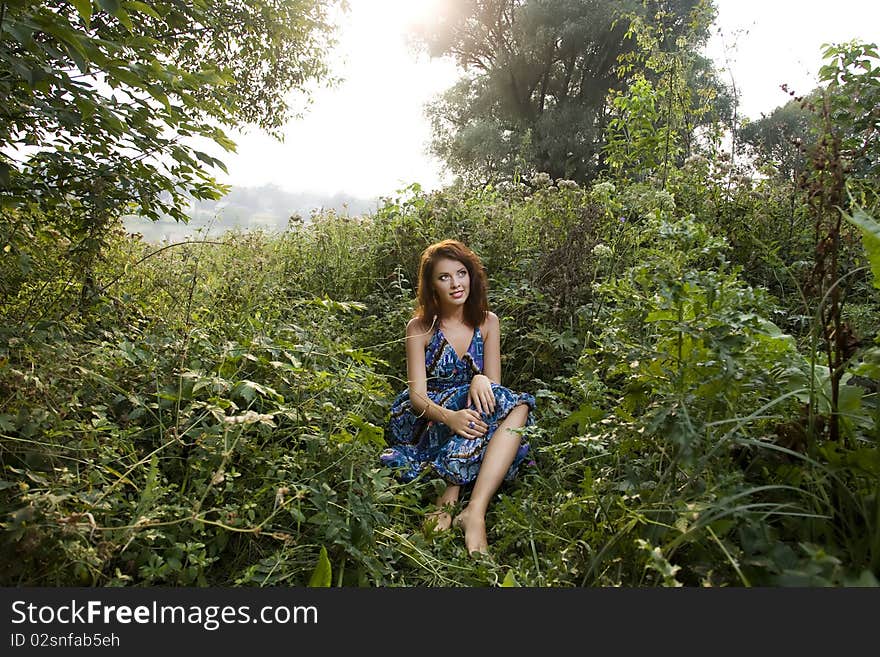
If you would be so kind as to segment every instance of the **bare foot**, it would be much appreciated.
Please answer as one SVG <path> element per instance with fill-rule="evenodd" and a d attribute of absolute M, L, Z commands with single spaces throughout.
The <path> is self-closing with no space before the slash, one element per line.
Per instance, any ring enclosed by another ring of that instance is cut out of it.
<path fill-rule="evenodd" d="M 453 518 L 450 512 L 444 508 L 440 508 L 426 514 L 424 524 L 425 528 L 431 531 L 447 531 L 452 525 Z"/>
<path fill-rule="evenodd" d="M 454 521 L 455 526 L 460 527 L 464 530 L 466 547 L 469 554 L 484 554 L 488 553 L 488 542 L 485 521 L 485 517 L 477 514 L 470 514 L 466 508 L 464 511 L 457 516 Z"/>

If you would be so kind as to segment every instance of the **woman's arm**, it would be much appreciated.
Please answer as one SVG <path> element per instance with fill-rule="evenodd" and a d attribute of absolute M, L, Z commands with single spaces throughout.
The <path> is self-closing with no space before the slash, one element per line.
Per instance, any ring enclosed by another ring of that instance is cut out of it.
<path fill-rule="evenodd" d="M 493 383 L 501 384 L 501 365 L 500 342 L 500 321 L 497 315 L 490 311 L 487 315 L 482 332 L 484 339 L 484 361 L 483 372 Z"/>
<path fill-rule="evenodd" d="M 412 407 L 421 414 L 427 415 L 429 419 L 443 421 L 436 410 L 432 413 L 430 400 L 427 395 L 427 377 L 425 363 L 425 349 L 432 330 L 426 328 L 414 317 L 407 325 L 406 334 L 406 353 L 408 386 Z"/>
<path fill-rule="evenodd" d="M 469 393 L 470 404 L 480 413 L 492 413 L 495 409 L 495 396 L 491 386 L 492 382 L 500 385 L 501 379 L 500 343 L 500 321 L 495 313 L 489 312 L 481 328 L 484 343 L 483 362 L 483 372 L 474 376 L 471 382 Z"/>

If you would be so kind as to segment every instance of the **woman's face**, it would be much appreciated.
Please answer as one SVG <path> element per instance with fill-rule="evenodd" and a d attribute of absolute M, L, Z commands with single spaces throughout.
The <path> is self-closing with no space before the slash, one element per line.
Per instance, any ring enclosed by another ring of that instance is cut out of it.
<path fill-rule="evenodd" d="M 441 310 L 454 310 L 464 305 L 468 297 L 470 289 L 470 277 L 466 266 L 460 261 L 443 257 L 434 263 L 431 284 Z"/>

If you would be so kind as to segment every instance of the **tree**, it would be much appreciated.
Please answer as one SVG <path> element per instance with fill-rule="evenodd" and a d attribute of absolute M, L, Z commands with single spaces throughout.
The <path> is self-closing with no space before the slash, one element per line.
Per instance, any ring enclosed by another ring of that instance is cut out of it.
<path fill-rule="evenodd" d="M 778 107 L 769 114 L 755 121 L 747 123 L 740 129 L 740 136 L 743 142 L 751 147 L 757 165 L 770 164 L 781 179 L 792 183 L 796 183 L 806 164 L 806 148 L 814 143 L 811 127 L 815 121 L 814 114 L 807 108 L 802 100 L 791 100 L 787 104 Z M 819 91 L 815 91 L 808 96 L 811 102 L 818 102 L 820 95 Z"/>
<path fill-rule="evenodd" d="M 719 81 L 712 61 L 699 54 L 715 16 L 714 6 L 709 2 L 682 2 L 652 3 L 652 14 L 631 13 L 627 15 L 630 26 L 627 35 L 636 40 L 637 47 L 619 56 L 619 71 L 631 81 L 627 89 L 609 91 L 608 100 L 610 107 L 605 153 L 609 165 L 622 177 L 636 180 L 654 177 L 665 187 L 670 169 L 698 151 L 717 148 L 723 125 L 734 127 L 735 101 L 729 89 Z"/>
<path fill-rule="evenodd" d="M 42 221 L 50 221 L 85 254 L 96 254 L 108 225 L 124 213 L 135 213 L 155 219 L 165 215 L 184 221 L 190 200 L 218 198 L 223 191 L 210 172 L 223 163 L 196 146 L 204 141 L 234 150 L 223 128 L 251 124 L 276 133 L 291 113 L 288 92 L 303 91 L 308 83 L 327 79 L 325 56 L 332 43 L 329 10 L 345 0 L 163 0 L 152 2 L 120 0 L 7 0 L 0 3 L 0 207 L 6 226 L 1 237 L 14 248 L 23 234 L 8 224 L 36 212 Z"/>
<path fill-rule="evenodd" d="M 820 68 L 819 78 L 824 87 L 816 103 L 805 102 L 806 108 L 816 110 L 817 120 L 815 143 L 808 150 L 808 164 L 803 180 L 809 206 L 815 223 L 814 234 L 817 240 L 810 283 L 806 291 L 820 300 L 817 315 L 829 371 L 831 388 L 829 438 L 837 442 L 846 434 L 841 431 L 845 417 L 841 406 L 844 379 L 857 342 L 842 311 L 854 282 L 852 275 L 859 271 L 848 253 L 854 241 L 847 231 L 845 216 L 855 208 L 863 214 L 863 206 L 872 210 L 878 205 L 877 182 L 880 175 L 880 57 L 876 44 L 851 41 L 824 46 L 823 56 L 827 63 Z"/>
<path fill-rule="evenodd" d="M 589 181 L 603 165 L 601 154 L 608 117 L 607 97 L 610 90 L 623 88 L 634 71 L 624 60 L 641 46 L 629 29 L 636 15 L 649 24 L 663 20 L 662 47 L 677 46 L 677 37 L 693 28 L 693 15 L 711 5 L 695 0 L 668 2 L 625 0 L 448 0 L 435 23 L 417 35 L 432 56 L 453 56 L 466 75 L 428 109 L 434 129 L 432 149 L 461 178 L 484 181 L 493 177 L 509 178 L 542 170 L 554 177 Z"/>

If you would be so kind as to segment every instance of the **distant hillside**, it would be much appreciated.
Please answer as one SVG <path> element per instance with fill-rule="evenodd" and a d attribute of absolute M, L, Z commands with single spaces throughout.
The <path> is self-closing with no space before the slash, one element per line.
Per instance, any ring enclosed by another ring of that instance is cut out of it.
<path fill-rule="evenodd" d="M 357 216 L 375 211 L 378 200 L 354 197 L 340 192 L 330 196 L 311 193 L 291 193 L 275 185 L 266 185 L 259 187 L 234 187 L 230 193 L 219 201 L 195 202 L 189 212 L 190 222 L 184 225 L 167 218 L 156 222 L 133 216 L 125 218 L 124 224 L 128 231 L 142 234 L 147 241 L 178 241 L 199 234 L 217 235 L 233 228 L 247 229 L 256 228 L 271 231 L 286 230 L 290 216 L 298 215 L 307 220 L 315 212 L 334 210 L 340 215 Z"/>

